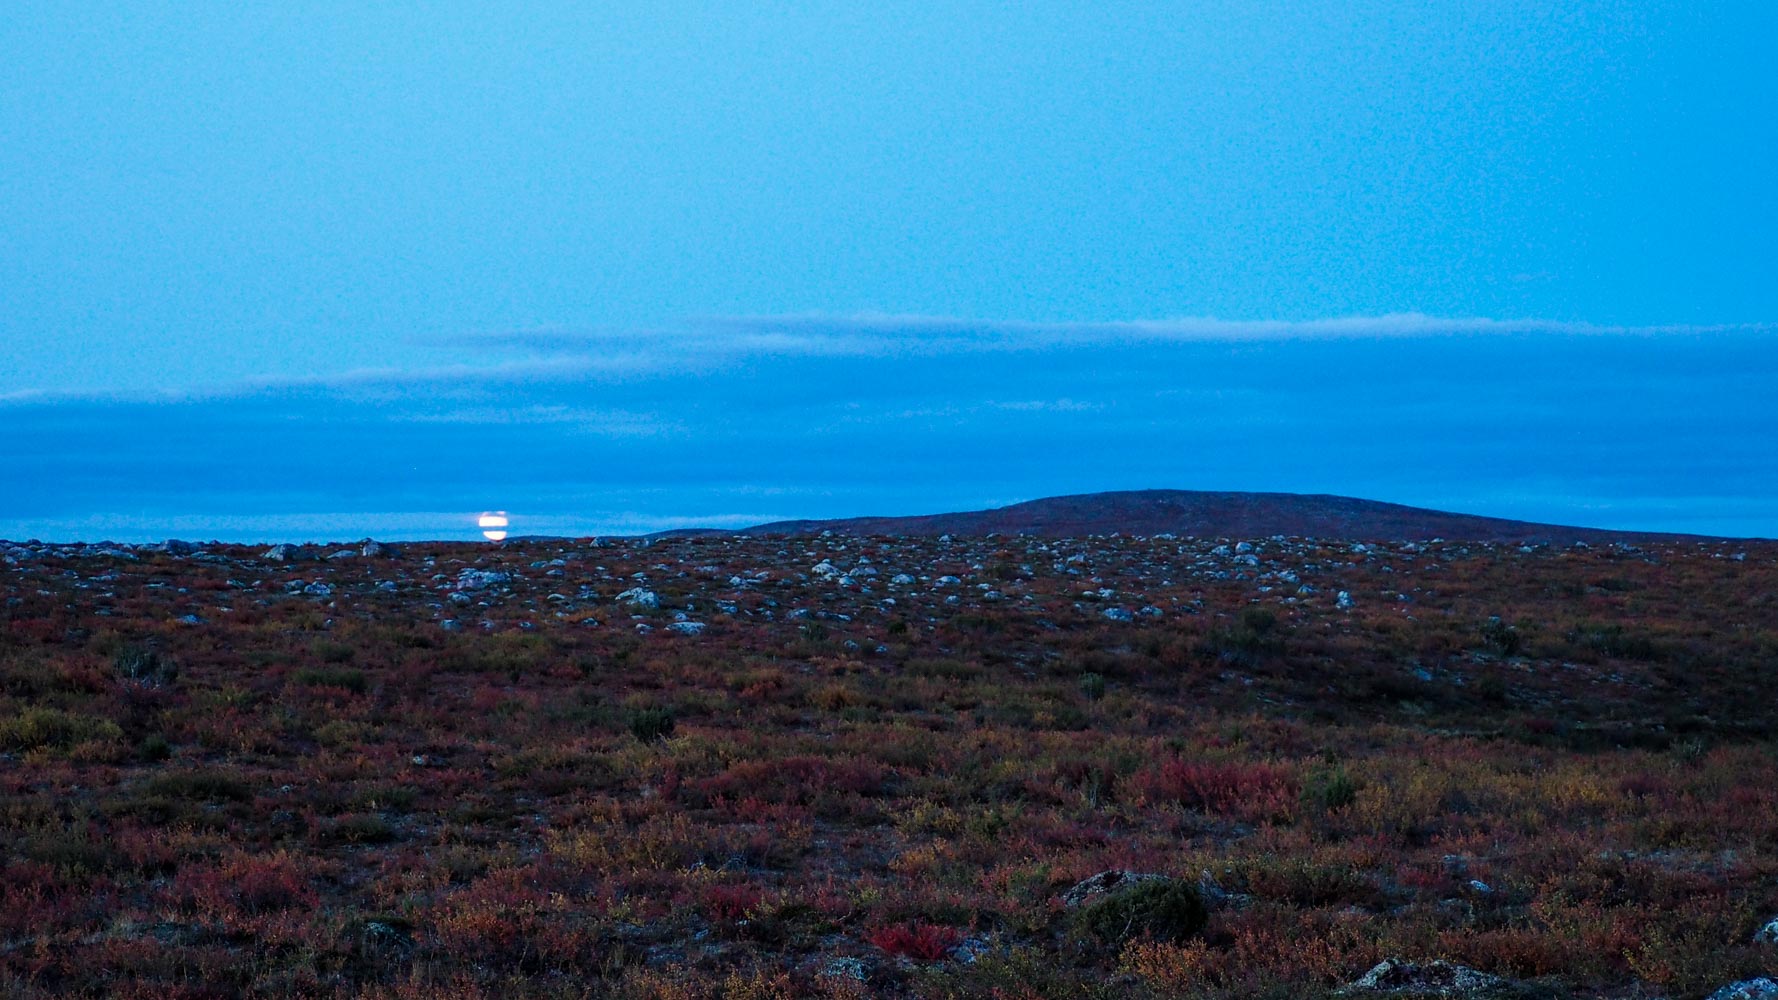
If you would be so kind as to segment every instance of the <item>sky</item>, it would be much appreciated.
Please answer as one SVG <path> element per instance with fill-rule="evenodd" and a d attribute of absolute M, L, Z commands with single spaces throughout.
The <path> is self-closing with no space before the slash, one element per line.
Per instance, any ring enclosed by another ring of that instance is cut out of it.
<path fill-rule="evenodd" d="M 795 517 L 966 509 L 1066 492 L 1157 487 L 1331 492 L 1480 513 L 1624 528 L 1778 536 L 1778 183 L 1778 77 L 1768 65 L 1778 6 L 1755 2 L 1030 4 L 575 4 L 115 3 L 93 10 L 16 0 L 0 23 L 0 473 L 0 537 L 49 539 L 470 537 L 480 509 L 509 509 L 517 532 L 599 533 Z"/>

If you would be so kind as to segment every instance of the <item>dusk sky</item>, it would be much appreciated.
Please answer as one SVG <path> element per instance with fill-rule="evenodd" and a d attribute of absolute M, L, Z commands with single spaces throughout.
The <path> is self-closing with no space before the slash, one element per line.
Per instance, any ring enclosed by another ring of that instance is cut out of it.
<path fill-rule="evenodd" d="M 114 4 L 88 9 L 19 0 L 0 21 L 0 184 L 0 539 L 474 538 L 474 514 L 506 508 L 518 533 L 601 533 L 799 517 L 969 509 L 1062 493 L 1149 487 L 1330 492 L 1476 513 L 1610 527 L 1778 537 L 1778 4 L 1733 3 L 806 4 Z"/>

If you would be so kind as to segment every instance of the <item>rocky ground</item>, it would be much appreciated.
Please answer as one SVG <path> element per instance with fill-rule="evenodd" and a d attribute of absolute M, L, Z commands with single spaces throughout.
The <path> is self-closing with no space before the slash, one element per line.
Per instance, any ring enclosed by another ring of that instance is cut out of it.
<path fill-rule="evenodd" d="M 17 995 L 1181 996 L 1747 996 L 1778 968 L 1777 545 L 1694 541 L 1565 545 L 1136 537 L 857 537 L 832 535 L 318 546 L 0 544 L 0 984 Z"/>

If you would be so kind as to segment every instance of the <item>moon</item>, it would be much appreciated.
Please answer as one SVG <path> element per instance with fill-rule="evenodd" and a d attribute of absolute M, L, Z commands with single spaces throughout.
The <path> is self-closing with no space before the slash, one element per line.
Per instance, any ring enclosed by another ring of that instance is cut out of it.
<path fill-rule="evenodd" d="M 478 526 L 483 529 L 482 534 L 489 541 L 502 541 L 509 535 L 505 529 L 509 526 L 509 520 L 504 511 L 486 512 L 478 518 Z"/>

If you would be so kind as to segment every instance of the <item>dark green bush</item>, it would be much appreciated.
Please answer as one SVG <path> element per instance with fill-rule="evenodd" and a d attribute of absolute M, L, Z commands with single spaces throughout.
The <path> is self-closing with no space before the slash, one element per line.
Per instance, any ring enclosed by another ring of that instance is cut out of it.
<path fill-rule="evenodd" d="M 1283 647 L 1282 637 L 1277 634 L 1277 617 L 1271 610 L 1259 607 L 1247 607 L 1242 610 L 1231 627 L 1213 629 L 1204 637 L 1199 652 L 1206 657 L 1238 665 L 1251 666 L 1266 656 L 1280 652 Z"/>
<path fill-rule="evenodd" d="M 228 801 L 244 802 L 252 799 L 252 791 L 247 783 L 234 775 L 212 771 L 177 771 L 158 775 L 148 782 L 145 792 L 150 796 L 217 802 Z"/>
<path fill-rule="evenodd" d="M 1185 881 L 1169 878 L 1141 882 L 1083 905 L 1074 918 L 1077 930 L 1107 945 L 1116 946 L 1136 938 L 1173 942 L 1184 940 L 1200 932 L 1207 922 L 1207 912 L 1196 888 Z"/>
<path fill-rule="evenodd" d="M 137 646 L 128 646 L 119 650 L 113 657 L 113 667 L 119 676 L 127 680 L 151 684 L 170 684 L 178 677 L 178 666 L 174 660 L 153 650 Z"/>
<path fill-rule="evenodd" d="M 1478 629 L 1484 644 L 1488 649 L 1503 657 L 1512 657 L 1517 655 L 1523 650 L 1523 640 L 1516 630 L 1498 617 L 1492 617 Z"/>
<path fill-rule="evenodd" d="M 164 735 L 155 732 L 145 737 L 138 746 L 138 752 L 142 760 L 153 763 L 167 760 L 171 755 L 172 749 L 170 743 Z"/>
<path fill-rule="evenodd" d="M 294 676 L 295 683 L 306 686 L 340 688 L 356 693 L 363 693 L 368 687 L 366 674 L 360 669 L 337 667 L 312 667 L 298 670 Z"/>
<path fill-rule="evenodd" d="M 1096 701 L 1102 699 L 1106 691 L 1106 681 L 1102 674 L 1089 672 L 1082 675 L 1079 681 L 1079 686 L 1082 693 L 1089 701 Z"/>
<path fill-rule="evenodd" d="M 311 653 L 325 663 L 334 664 L 340 664 L 348 662 L 355 658 L 356 652 L 354 647 L 348 644 L 326 640 L 318 640 L 311 644 Z"/>
<path fill-rule="evenodd" d="M 648 743 L 663 739 L 671 735 L 675 727 L 675 719 L 670 709 L 654 707 L 638 710 L 630 719 L 630 730 L 640 742 Z"/>
<path fill-rule="evenodd" d="M 1306 813 L 1325 813 L 1351 805 L 1356 799 L 1359 785 L 1341 765 L 1319 771 L 1310 775 L 1303 785 L 1301 793 L 1301 801 Z"/>
<path fill-rule="evenodd" d="M 340 817 L 322 824 L 317 828 L 314 835 L 316 842 L 322 845 L 354 845 L 387 843 L 396 839 L 396 831 L 382 817 L 372 814 L 354 814 Z"/>
<path fill-rule="evenodd" d="M 30 750 L 48 747 L 65 748 L 93 740 L 111 740 L 123 735 L 119 726 L 107 719 L 74 714 L 47 707 L 29 707 L 10 718 L 0 720 L 0 749 Z"/>

